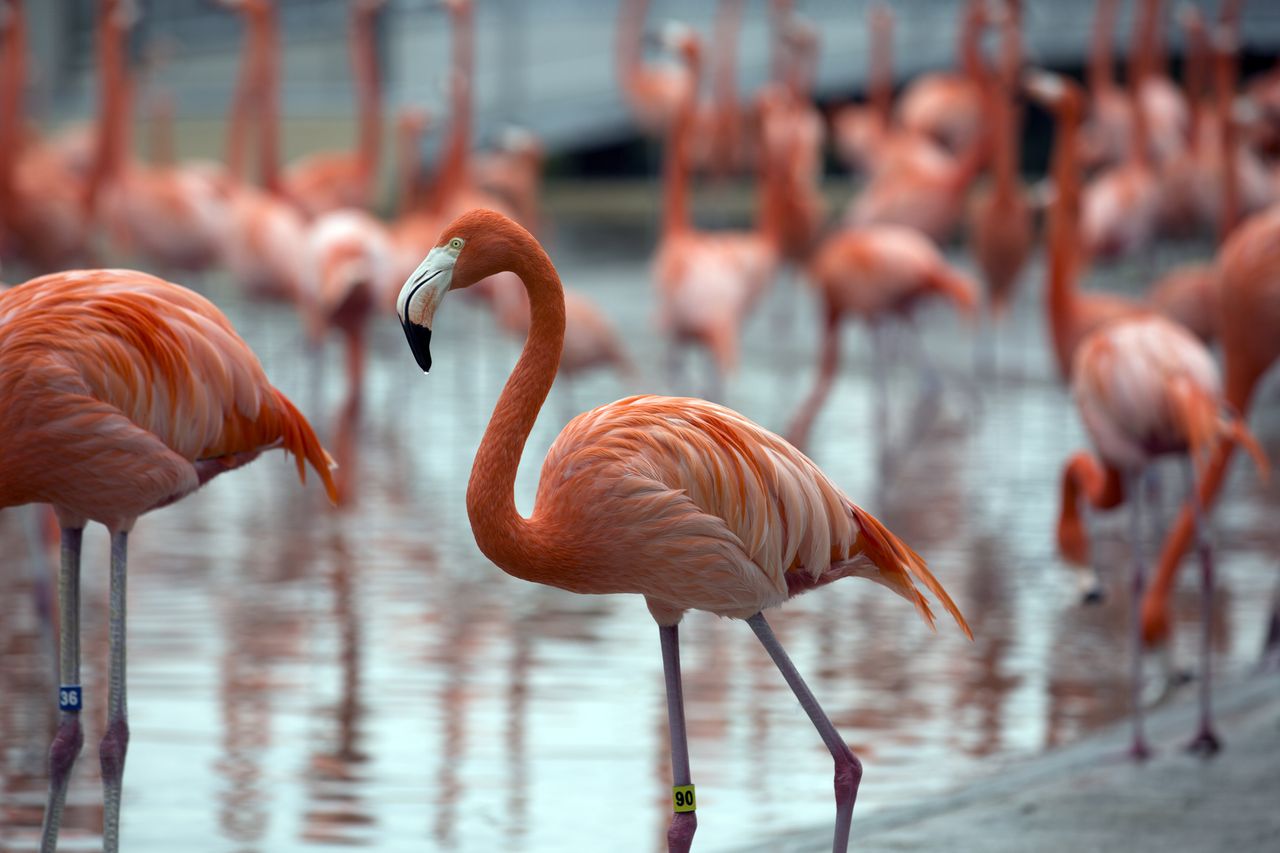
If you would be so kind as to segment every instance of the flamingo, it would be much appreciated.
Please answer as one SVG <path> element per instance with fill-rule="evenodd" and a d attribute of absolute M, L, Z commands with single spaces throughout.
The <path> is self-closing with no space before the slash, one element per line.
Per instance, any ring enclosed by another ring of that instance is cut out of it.
<path fill-rule="evenodd" d="M 356 149 L 352 151 L 314 153 L 290 165 L 282 178 L 285 191 L 312 219 L 322 213 L 344 207 L 370 207 L 374 202 L 381 146 L 381 92 L 375 42 L 375 18 L 387 0 L 351 0 L 351 60 L 353 75 L 356 80 L 359 136 Z"/>
<path fill-rule="evenodd" d="M 907 130 L 893 123 L 893 57 L 894 17 L 891 6 L 874 2 L 868 8 L 868 101 L 866 105 L 853 104 L 841 107 L 831 115 L 831 131 L 836 154 L 851 171 L 872 174 L 911 168 L 944 171 L 951 166 L 954 157 L 929 134 Z"/>
<path fill-rule="evenodd" d="M 761 135 L 761 156 L 773 161 L 764 168 L 775 180 L 774 202 L 778 207 L 777 219 L 779 247 L 785 259 L 802 264 L 810 258 L 820 236 L 826 215 L 826 202 L 821 190 L 825 128 L 822 116 L 812 102 L 812 92 L 819 40 L 817 30 L 811 23 L 790 13 L 789 5 L 782 8 L 775 16 L 780 32 L 774 37 L 780 41 L 785 79 L 781 87 L 771 87 L 766 96 L 772 108 L 760 115 Z M 776 96 L 780 91 L 786 98 Z"/>
<path fill-rule="evenodd" d="M 84 169 L 76 167 L 79 157 L 65 146 L 66 140 L 43 141 L 27 131 L 22 97 L 26 82 L 27 32 L 24 0 L 7 0 L 0 8 L 0 37 L 3 41 L 3 82 L 0 87 L 0 220 L 6 233 L 4 250 L 43 270 L 63 268 L 85 260 L 89 253 L 90 222 L 83 209 Z M 76 135 L 77 151 L 89 137 Z"/>
<path fill-rule="evenodd" d="M 1115 83 L 1113 57 L 1114 29 L 1119 0 L 1098 0 L 1096 8 L 1087 73 L 1089 115 L 1081 130 L 1080 157 L 1086 168 L 1114 165 L 1123 158 L 1130 140 L 1132 119 L 1129 96 Z"/>
<path fill-rule="evenodd" d="M 79 687 L 79 551 L 84 524 L 93 520 L 109 528 L 112 544 L 110 595 L 110 669 L 107 730 L 100 747 L 105 795 L 104 850 L 118 850 L 121 785 L 128 738 L 125 685 L 125 587 L 127 539 L 139 515 L 183 498 L 217 475 L 248 463 L 264 451 L 279 446 L 296 456 L 300 477 L 307 462 L 317 471 L 331 498 L 336 498 L 329 459 L 303 415 L 269 382 L 252 352 L 213 304 L 189 290 L 144 273 L 125 270 L 86 270 L 57 273 L 28 281 L 0 295 L 0 425 L 0 508 L 42 502 L 54 506 L 62 531 L 62 563 L 60 577 L 60 721 L 50 751 L 50 785 L 40 849 L 55 850 L 70 772 L 83 740 L 80 718 L 84 698 Z"/>
<path fill-rule="evenodd" d="M 1247 416 L 1260 380 L 1280 359 L 1280 205 L 1275 205 L 1241 223 L 1224 243 L 1218 258 L 1219 286 L 1217 304 L 1223 354 L 1226 404 Z M 1194 505 L 1184 505 L 1173 528 L 1167 534 L 1152 582 L 1143 603 L 1142 616 L 1144 639 L 1150 645 L 1166 643 L 1170 634 L 1169 599 L 1180 564 L 1195 531 Z M 1200 480 L 1195 500 L 1200 507 L 1208 507 L 1221 489 L 1236 443 L 1224 442 L 1216 448 Z"/>
<path fill-rule="evenodd" d="M 247 111 L 257 106 L 259 139 L 258 158 L 264 187 L 241 181 L 236 181 L 229 196 L 222 262 L 251 298 L 297 303 L 302 297 L 305 258 L 306 224 L 300 210 L 283 195 L 279 166 L 277 105 L 279 94 L 278 24 L 275 5 L 269 0 L 226 0 L 225 4 L 246 16 L 247 30 L 239 86 L 252 94 L 243 99 L 238 95 L 233 101 L 230 127 L 238 129 L 241 137 L 247 134 Z M 241 139 L 228 140 L 234 157 L 243 160 L 246 153 Z M 232 164 L 233 175 L 243 171 Z"/>
<path fill-rule="evenodd" d="M 1106 483 L 1120 482 L 1128 497 L 1131 512 L 1129 536 L 1133 562 L 1131 607 L 1132 633 L 1131 700 L 1134 724 L 1131 757 L 1143 761 L 1150 753 L 1143 731 L 1140 693 L 1142 641 L 1139 611 L 1144 588 L 1146 567 L 1141 547 L 1142 491 L 1139 480 L 1157 457 L 1172 454 L 1187 454 L 1189 467 L 1202 462 L 1222 439 L 1244 441 L 1254 451 L 1261 470 L 1265 471 L 1266 461 L 1237 415 L 1226 413 L 1219 374 L 1208 350 L 1190 333 L 1173 322 L 1154 315 L 1118 320 L 1091 333 L 1082 341 L 1073 358 L 1073 392 L 1085 426 L 1105 469 Z M 1193 500 L 1197 536 L 1202 544 L 1203 605 L 1202 680 L 1208 684 L 1212 567 L 1201 510 Z M 1200 729 L 1191 746 L 1192 750 L 1217 751 L 1207 688 L 1202 693 Z M 1080 524 L 1075 507 L 1065 507 L 1059 535 Z M 1078 531 L 1070 537 L 1081 543 L 1084 535 Z M 1194 473 L 1190 486 L 1193 495 L 1196 488 Z M 1070 464 L 1081 465 L 1079 457 Z"/>
<path fill-rule="evenodd" d="M 525 285 L 531 307 L 531 331 L 477 451 L 465 502 L 479 549 L 501 569 L 518 578 L 582 594 L 631 593 L 642 595 L 659 627 L 667 685 L 675 812 L 668 834 L 669 850 L 688 851 L 696 828 L 696 800 L 689 767 L 679 672 L 678 625 L 687 609 L 747 620 L 819 731 L 835 762 L 837 814 L 832 850 L 844 851 L 862 767 L 822 710 L 769 627 L 762 611 L 800 593 L 853 574 L 877 581 L 911 601 L 930 625 L 933 615 L 916 582 L 931 590 L 965 633 L 971 634 L 960 612 L 918 555 L 842 492 L 794 447 L 730 409 L 699 399 L 644 396 L 626 398 L 580 415 L 566 426 L 547 454 L 532 516 L 521 517 L 515 508 L 514 481 L 523 447 L 556 374 L 565 330 L 564 291 L 552 262 L 533 236 L 501 214 L 477 209 L 455 219 L 401 290 L 396 309 L 417 364 L 425 371 L 431 367 L 430 337 L 444 295 L 498 272 L 514 271 Z"/>
<path fill-rule="evenodd" d="M 635 120 L 649 134 L 660 136 L 668 132 L 682 103 L 688 98 L 695 95 L 697 88 L 686 68 L 676 64 L 645 62 L 641 52 L 648 0 L 623 0 L 619 10 L 615 49 L 617 81 Z"/>
<path fill-rule="evenodd" d="M 842 318 L 852 315 L 865 321 L 872 328 L 876 358 L 877 412 L 876 434 L 883 443 L 887 441 L 887 395 L 882 327 L 893 318 L 908 319 L 916 305 L 933 297 L 943 297 L 955 303 L 962 311 L 971 312 L 977 301 L 977 287 L 970 279 L 950 267 L 932 242 L 917 231 L 902 226 L 884 225 L 861 228 L 846 228 L 828 238 L 817 251 L 808 271 L 824 305 L 824 336 L 818 359 L 815 387 L 794 416 L 786 434 L 789 442 L 803 450 L 817 414 L 829 394 L 839 362 L 839 328 Z M 881 445 L 879 462 L 882 475 L 886 471 L 888 457 L 886 445 Z"/>
<path fill-rule="evenodd" d="M 688 158 L 694 130 L 695 85 L 672 126 L 664 168 L 663 230 L 654 260 L 654 275 L 661 306 L 661 323 L 672 339 L 671 353 L 673 373 L 681 343 L 700 343 L 709 349 L 715 362 L 716 386 L 737 364 L 739 326 L 775 277 L 780 251 L 779 213 L 777 207 L 776 166 L 771 155 L 761 157 L 757 167 L 763 172 L 760 212 L 754 232 L 700 231 L 690 223 Z M 682 27 L 666 29 L 672 50 L 683 57 L 696 84 L 701 66 L 701 42 L 693 31 Z M 762 121 L 771 122 L 778 110 L 786 109 L 788 98 L 776 87 L 769 87 L 761 99 Z"/>
<path fill-rule="evenodd" d="M 205 270 L 217 260 L 225 239 L 226 204 L 231 176 L 219 164 L 195 162 L 169 166 L 147 166 L 130 157 L 130 110 L 132 87 L 125 65 L 125 38 L 136 17 L 131 0 L 100 0 L 99 35 L 99 56 L 101 92 L 97 146 L 93 168 L 84 195 L 84 206 L 106 227 L 117 247 L 136 253 L 162 267 L 183 270 Z"/>
<path fill-rule="evenodd" d="M 300 305 L 312 344 L 320 344 L 327 331 L 334 330 L 342 336 L 346 345 L 348 386 L 347 399 L 341 408 L 335 435 L 335 452 L 339 467 L 337 482 L 340 504 L 347 504 L 354 494 L 356 435 L 361 409 L 367 329 L 371 317 L 391 301 L 385 293 L 393 288 L 394 259 L 390 234 L 381 222 L 359 209 L 347 208 L 323 214 L 312 223 L 308 231 L 305 246 L 307 273 L 304 277 Z"/>
<path fill-rule="evenodd" d="M 1019 111 L 1015 101 L 1021 62 L 1020 16 L 1016 0 L 1010 0 L 1002 25 L 1003 44 L 999 72 L 993 75 L 984 68 L 984 94 L 993 142 L 993 185 L 975 197 L 970 213 L 970 237 L 973 253 L 984 274 L 992 317 L 999 318 L 1007 310 L 1017 278 L 1029 255 L 1033 238 L 1033 211 L 1025 189 L 1018 180 L 1020 142 Z"/>
<path fill-rule="evenodd" d="M 979 41 L 986 22 L 985 0 L 967 0 L 960 27 L 958 50 L 961 72 L 939 72 L 922 75 L 914 80 L 903 92 L 897 107 L 898 122 L 907 130 L 929 135 L 957 156 L 973 147 L 985 135 L 982 88 L 980 84 L 981 62 Z"/>
<path fill-rule="evenodd" d="M 1079 86 L 1068 79 L 1045 72 L 1033 72 L 1025 77 L 1023 86 L 1026 93 L 1052 113 L 1056 123 L 1051 169 L 1054 186 L 1054 200 L 1049 212 L 1048 235 L 1048 319 L 1055 361 L 1063 381 L 1070 379 L 1073 355 L 1080 341 L 1095 329 L 1115 319 L 1148 312 L 1147 306 L 1112 294 L 1082 291 L 1077 286 L 1081 262 L 1079 255 L 1079 231 L 1080 199 L 1078 155 L 1078 134 L 1084 107 L 1084 96 Z"/>

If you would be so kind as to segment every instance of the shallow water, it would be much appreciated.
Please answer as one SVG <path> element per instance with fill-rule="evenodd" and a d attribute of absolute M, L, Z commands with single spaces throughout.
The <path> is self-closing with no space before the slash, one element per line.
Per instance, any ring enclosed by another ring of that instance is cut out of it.
<path fill-rule="evenodd" d="M 390 317 L 378 323 L 371 360 L 354 509 L 331 512 L 313 479 L 302 489 L 282 454 L 270 455 L 140 522 L 130 541 L 129 682 L 132 737 L 125 780 L 124 847 L 131 851 L 311 851 L 338 846 L 393 850 L 659 850 L 669 814 L 666 720 L 657 632 L 639 597 L 582 598 L 511 579 L 484 560 L 473 543 L 462 502 L 470 461 L 489 411 L 519 348 L 473 307 L 452 299 L 437 321 L 434 373 L 421 376 Z M 975 382 L 970 328 L 941 310 L 921 317 L 919 333 L 945 376 L 939 414 L 881 490 L 876 484 L 866 334 L 848 327 L 841 380 L 813 435 L 812 455 L 832 478 L 924 555 L 974 626 L 972 644 L 947 620 L 932 635 L 906 603 L 869 583 L 844 582 L 793 601 L 769 619 L 866 769 L 855 816 L 911 802 L 1020 757 L 1078 738 L 1127 709 L 1123 518 L 1100 518 L 1096 541 L 1112 595 L 1100 608 L 1078 605 L 1075 578 L 1053 554 L 1060 464 L 1084 439 L 1066 395 L 1053 376 L 1042 333 L 1038 268 L 1028 274 L 1015 317 L 1000 333 L 995 375 Z M 695 613 L 681 627 L 693 773 L 700 799 L 698 850 L 722 850 L 832 818 L 830 758 L 747 627 Z M 0 514 L 0 850 L 34 850 L 45 790 L 44 757 L 54 718 L 52 659 L 35 610 L 22 511 Z M 652 237 L 641 225 L 601 219 L 560 223 L 550 247 L 566 281 L 599 300 L 619 328 L 644 377 L 630 384 L 603 373 L 554 390 L 528 446 L 517 487 L 520 510 L 529 511 L 542 456 L 568 414 L 637 390 L 669 391 L 645 266 Z M 1215 518 L 1221 570 L 1215 644 L 1218 677 L 1247 667 L 1256 656 L 1280 550 L 1276 492 L 1240 465 Z M 723 400 L 768 427 L 782 429 L 810 380 L 817 324 L 808 295 L 786 280 L 757 312 L 745 336 L 745 361 Z M 86 537 L 83 623 L 87 743 L 71 786 L 63 850 L 95 849 L 102 810 L 96 756 L 106 690 L 106 537 L 96 528 Z M 328 434 L 343 389 L 337 341 L 326 358 L 324 400 L 315 399 L 297 324 L 289 312 L 242 303 L 224 281 L 207 284 L 263 360 L 269 374 Z M 1187 570 L 1178 598 L 1178 660 L 1193 664 L 1197 603 L 1194 573 Z M 891 377 L 895 433 L 919 422 L 916 376 L 906 368 Z M 1181 468 L 1163 472 L 1168 507 L 1183 493 Z M 1254 419 L 1274 451 L 1280 430 Z M 679 391 L 701 392 L 697 372 Z"/>

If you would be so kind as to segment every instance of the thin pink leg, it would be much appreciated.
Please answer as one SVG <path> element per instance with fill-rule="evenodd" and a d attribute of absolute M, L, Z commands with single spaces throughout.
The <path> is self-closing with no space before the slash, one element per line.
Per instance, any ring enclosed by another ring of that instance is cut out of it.
<path fill-rule="evenodd" d="M 109 684 L 107 729 L 100 743 L 100 761 L 104 792 L 104 816 L 103 843 L 104 853 L 117 853 L 119 846 L 119 818 L 121 801 L 123 772 L 129 737 L 127 718 L 125 640 L 127 531 L 113 532 L 111 553 L 109 635 Z"/>
<path fill-rule="evenodd" d="M 1144 712 L 1142 698 L 1142 665 L 1143 647 L 1140 612 L 1145 586 L 1145 569 L 1142 545 L 1141 506 L 1143 495 L 1140 475 L 1134 475 L 1129 478 L 1130 524 L 1130 542 L 1132 558 L 1132 586 L 1130 594 L 1131 668 L 1130 678 L 1131 700 L 1131 712 L 1133 723 L 1133 739 L 1129 755 L 1136 761 L 1145 761 L 1152 753 L 1144 736 Z"/>
<path fill-rule="evenodd" d="M 827 746 L 835 762 L 834 782 L 837 810 L 832 853 L 845 853 L 848 847 L 851 819 L 863 767 L 829 719 L 804 681 L 761 613 L 758 613 L 746 620 L 785 679 Z"/>
<path fill-rule="evenodd" d="M 1221 741 L 1215 732 L 1212 719 L 1211 696 L 1211 641 L 1213 606 L 1212 602 L 1214 575 L 1211 550 L 1206 531 L 1203 511 L 1190 462 L 1188 459 L 1191 501 L 1194 516 L 1196 545 L 1201 564 L 1202 587 L 1201 606 L 1201 618 L 1202 624 L 1200 657 L 1200 718 L 1198 732 L 1188 746 L 1188 751 L 1208 757 L 1221 750 Z"/>
<path fill-rule="evenodd" d="M 59 724 L 49 752 L 50 787 L 42 826 L 41 853 L 55 853 L 71 770 L 83 744 L 83 734 L 80 721 L 80 708 L 82 701 L 79 682 L 80 678 L 79 620 L 80 606 L 80 556 L 83 528 L 63 528 L 62 533 L 59 585 L 60 649 Z"/>
<path fill-rule="evenodd" d="M 676 788 L 692 785 L 688 751 L 678 644 L 678 625 L 659 626 L 662 651 L 668 708 L 669 730 L 673 784 Z M 696 812 L 691 811 L 674 813 L 667 835 L 669 853 L 688 853 L 697 827 Z"/>

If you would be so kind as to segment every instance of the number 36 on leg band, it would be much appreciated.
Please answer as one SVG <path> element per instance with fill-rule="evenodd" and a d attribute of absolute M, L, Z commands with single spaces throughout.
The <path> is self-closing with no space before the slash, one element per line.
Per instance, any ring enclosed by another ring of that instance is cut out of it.
<path fill-rule="evenodd" d="M 63 712 L 80 712 L 82 709 L 82 687 L 79 685 L 60 685 L 58 697 L 59 703 L 59 710 Z"/>
<path fill-rule="evenodd" d="M 672 790 L 673 792 L 673 804 L 674 812 L 679 813 L 686 813 L 696 811 L 695 788 L 694 784 L 685 786 L 674 786 Z"/>

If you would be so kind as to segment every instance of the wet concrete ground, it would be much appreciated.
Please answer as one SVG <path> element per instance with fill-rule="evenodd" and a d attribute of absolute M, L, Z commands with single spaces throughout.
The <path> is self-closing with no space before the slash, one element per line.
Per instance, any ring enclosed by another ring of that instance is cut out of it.
<path fill-rule="evenodd" d="M 471 539 L 462 499 L 472 454 L 519 344 L 497 334 L 486 316 L 459 299 L 445 303 L 432 344 L 437 367 L 421 376 L 389 315 L 375 333 L 355 509 L 330 511 L 314 481 L 302 489 L 282 455 L 268 456 L 140 522 L 131 540 L 129 639 L 132 742 L 126 771 L 123 837 L 129 851 L 310 851 L 341 846 L 391 851 L 658 850 L 669 813 L 666 725 L 657 631 L 639 598 L 585 598 L 523 584 L 486 563 Z M 1126 709 L 1123 518 L 1102 518 L 1096 541 L 1112 595 L 1101 607 L 1080 607 L 1074 577 L 1053 555 L 1060 464 L 1085 438 L 1052 371 L 1043 332 L 1038 263 L 1008 328 L 1000 331 L 995 375 L 976 380 L 971 328 L 941 310 L 920 317 L 920 336 L 947 378 L 939 412 L 883 489 L 876 485 L 866 334 L 849 326 L 842 378 L 814 433 L 811 456 L 848 492 L 921 552 L 973 624 L 975 643 L 946 623 L 933 636 L 906 603 L 873 584 L 847 581 L 795 600 L 769 618 L 866 769 L 854 822 L 922 801 L 1015 760 L 1079 740 L 1122 717 Z M 742 625 L 691 613 L 682 633 L 693 773 L 700 799 L 697 850 L 727 850 L 760 843 L 787 828 L 825 826 L 832 814 L 829 756 L 750 632 Z M 649 219 L 596 213 L 556 218 L 547 244 L 567 284 L 597 299 L 619 328 L 643 376 L 631 384 L 605 373 L 554 390 L 527 447 L 517 488 L 519 508 L 530 510 L 542 455 L 570 413 L 637 391 L 702 391 L 698 373 L 674 390 L 667 383 L 646 267 L 653 240 Z M 34 850 L 45 789 L 44 755 L 52 728 L 53 674 L 32 602 L 21 512 L 0 513 L 0 851 Z M 1240 465 L 1215 516 L 1221 570 L 1215 640 L 1219 677 L 1230 681 L 1255 661 L 1276 576 L 1280 493 Z M 724 401 L 768 427 L 782 430 L 810 381 L 817 325 L 809 294 L 785 280 L 750 321 L 743 367 L 726 387 Z M 94 849 L 101 810 L 96 755 L 105 698 L 106 538 L 95 528 L 86 538 L 84 643 L 87 744 L 72 785 L 63 850 Z M 297 321 L 286 310 L 245 304 L 225 280 L 202 282 L 261 356 L 268 373 L 327 433 L 343 392 L 336 340 L 326 360 L 324 399 L 315 400 Z M 1178 661 L 1194 663 L 1197 597 L 1189 571 L 1177 598 Z M 906 367 L 893 375 L 894 434 L 904 436 L 916 413 L 918 377 Z M 1272 392 L 1252 422 L 1275 459 L 1280 440 Z M 1170 510 L 1184 488 L 1176 464 L 1163 479 Z M 1135 287 L 1136 270 L 1100 274 L 1109 287 Z"/>

